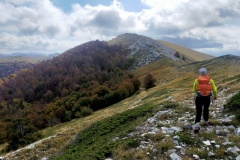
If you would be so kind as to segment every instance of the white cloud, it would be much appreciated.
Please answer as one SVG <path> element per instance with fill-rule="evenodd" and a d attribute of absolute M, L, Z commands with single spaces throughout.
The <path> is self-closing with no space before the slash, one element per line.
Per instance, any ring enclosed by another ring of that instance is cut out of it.
<path fill-rule="evenodd" d="M 180 43 L 186 44 L 191 41 L 191 46 L 203 51 L 214 51 L 219 52 L 223 50 L 227 52 L 229 50 L 237 50 L 240 43 L 238 39 L 240 33 L 239 29 L 240 5 L 240 0 L 215 0 L 214 2 L 210 0 L 193 1 L 187 0 L 141 0 L 141 2 L 150 7 L 139 12 L 129 12 L 125 11 L 120 1 L 114 0 L 110 6 L 105 6 L 100 4 L 96 6 L 87 5 L 83 6 L 79 4 L 73 4 L 71 12 L 67 13 L 53 5 L 50 0 L 32 1 L 34 0 L 5 0 L 0 3 L 1 16 L 0 19 L 0 53 L 9 53 L 19 51 L 44 52 L 49 53 L 62 52 L 72 47 L 91 40 L 109 40 L 112 38 L 124 33 L 137 33 L 157 39 L 167 38 Z"/>

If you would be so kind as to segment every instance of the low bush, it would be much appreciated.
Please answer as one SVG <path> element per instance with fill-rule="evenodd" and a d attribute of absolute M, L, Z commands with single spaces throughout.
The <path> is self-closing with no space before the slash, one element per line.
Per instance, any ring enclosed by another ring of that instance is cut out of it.
<path fill-rule="evenodd" d="M 240 120 L 240 92 L 237 93 L 237 94 L 230 98 L 231 99 L 227 102 L 228 103 L 224 105 L 224 108 L 233 112 L 236 114 L 236 119 L 239 120 Z"/>
<path fill-rule="evenodd" d="M 239 110 L 240 108 L 240 92 L 237 93 L 237 94 L 230 98 L 231 99 L 227 102 L 228 103 L 224 105 L 225 110 L 226 109 L 233 110 Z"/>

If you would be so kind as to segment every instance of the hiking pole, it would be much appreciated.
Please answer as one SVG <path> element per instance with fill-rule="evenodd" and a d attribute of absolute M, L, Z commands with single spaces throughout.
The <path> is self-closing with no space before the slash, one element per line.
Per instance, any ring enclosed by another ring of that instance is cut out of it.
<path fill-rule="evenodd" d="M 212 105 L 214 108 L 214 99 L 212 95 L 211 98 Z"/>

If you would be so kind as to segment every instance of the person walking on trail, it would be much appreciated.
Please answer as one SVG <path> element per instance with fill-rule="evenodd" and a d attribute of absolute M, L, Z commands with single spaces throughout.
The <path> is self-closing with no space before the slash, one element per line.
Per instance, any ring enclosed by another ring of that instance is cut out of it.
<path fill-rule="evenodd" d="M 203 111 L 203 116 L 204 124 L 206 125 L 208 124 L 209 116 L 209 108 L 211 100 L 212 95 L 214 100 L 218 99 L 217 98 L 217 89 L 214 80 L 210 78 L 207 74 L 207 72 L 206 68 L 202 68 L 198 71 L 200 72 L 200 76 L 194 81 L 193 90 L 196 94 L 195 100 L 196 112 L 195 122 L 194 131 L 197 134 L 200 129 L 200 124 L 202 113 Z"/>

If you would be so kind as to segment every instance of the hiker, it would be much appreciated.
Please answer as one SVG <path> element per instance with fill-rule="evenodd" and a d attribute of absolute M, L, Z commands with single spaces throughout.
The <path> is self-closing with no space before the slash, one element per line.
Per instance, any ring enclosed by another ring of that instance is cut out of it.
<path fill-rule="evenodd" d="M 195 79 L 193 87 L 194 92 L 196 92 L 195 102 L 196 110 L 195 124 L 194 128 L 194 132 L 197 133 L 200 129 L 200 125 L 202 110 L 203 112 L 204 125 L 206 125 L 208 124 L 209 114 L 209 108 L 211 100 L 212 95 L 214 100 L 218 99 L 217 98 L 217 89 L 215 85 L 215 83 L 208 75 L 207 77 L 207 72 L 206 68 L 202 68 L 198 71 L 200 72 L 200 76 L 196 79 Z"/>

